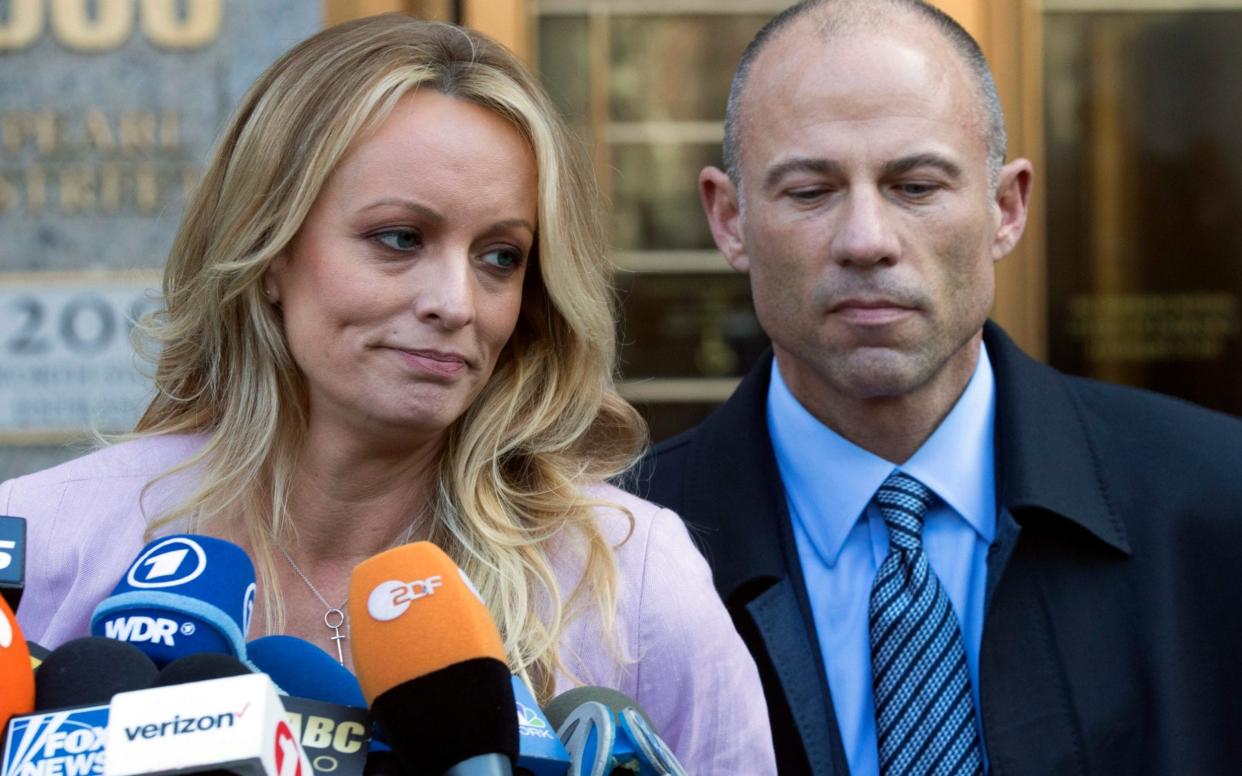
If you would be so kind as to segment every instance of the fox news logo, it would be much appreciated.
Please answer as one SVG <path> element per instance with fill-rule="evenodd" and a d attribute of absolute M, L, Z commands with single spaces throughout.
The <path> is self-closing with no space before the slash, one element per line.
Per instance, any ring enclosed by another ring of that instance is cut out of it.
<path fill-rule="evenodd" d="M 137 558 L 130 568 L 126 578 L 130 586 L 143 589 L 156 589 L 183 585 L 198 578 L 205 570 L 207 565 L 206 554 L 198 543 L 187 537 L 172 537 L 150 547 Z"/>
<path fill-rule="evenodd" d="M 96 776 L 103 773 L 108 709 L 107 705 L 66 711 L 54 712 L 14 718 L 10 724 L 5 742 L 2 772 L 4 776 Z"/>

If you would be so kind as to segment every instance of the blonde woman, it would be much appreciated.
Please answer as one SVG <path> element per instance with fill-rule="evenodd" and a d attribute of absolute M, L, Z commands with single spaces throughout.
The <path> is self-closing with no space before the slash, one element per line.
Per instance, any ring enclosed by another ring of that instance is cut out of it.
<path fill-rule="evenodd" d="M 86 633 L 91 610 L 108 593 L 147 536 L 175 529 L 220 536 L 245 547 L 259 570 L 261 592 L 251 630 L 293 634 L 334 651 L 324 613 L 344 607 L 349 573 L 357 563 L 397 543 L 426 538 L 443 547 L 474 580 L 499 626 L 513 670 L 529 679 L 542 702 L 579 682 L 616 687 L 636 699 L 693 773 L 766 773 L 775 770 L 758 672 L 713 590 L 707 568 L 677 516 L 603 483 L 633 463 L 645 439 L 641 420 L 612 387 L 615 346 L 609 267 L 590 169 L 536 82 L 503 47 L 461 28 L 389 15 L 338 26 L 305 41 L 273 65 L 248 92 L 220 144 L 171 250 L 164 279 L 165 310 L 145 327 L 158 346 L 156 395 L 130 439 L 67 464 L 0 485 L 0 512 L 28 517 L 32 559 L 20 620 L 28 637 L 50 647 Z"/>

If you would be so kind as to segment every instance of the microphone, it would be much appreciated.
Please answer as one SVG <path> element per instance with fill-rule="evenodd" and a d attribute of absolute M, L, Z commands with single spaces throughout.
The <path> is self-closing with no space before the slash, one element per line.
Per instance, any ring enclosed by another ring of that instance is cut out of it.
<path fill-rule="evenodd" d="M 149 657 L 131 645 L 99 637 L 84 637 L 67 642 L 48 654 L 37 672 L 35 709 L 42 711 L 92 705 L 106 705 L 116 693 L 149 687 L 159 672 Z"/>
<path fill-rule="evenodd" d="M 461 775 L 510 774 L 519 751 L 517 718 L 513 689 L 500 636 L 480 595 L 466 576 L 440 548 L 429 542 L 418 542 L 386 551 L 359 564 L 352 573 L 349 597 L 353 659 L 364 694 L 403 767 L 416 773 Z"/>
<path fill-rule="evenodd" d="M 35 701 L 35 687 L 32 663 L 28 647 L 16 618 L 6 599 L 0 597 L 0 732 L 13 716 L 28 713 L 33 710 Z"/>
<path fill-rule="evenodd" d="M 538 705 L 530 689 L 520 677 L 515 675 L 511 677 L 515 701 L 519 733 L 519 754 L 515 771 L 522 776 L 565 776 L 571 764 L 571 756 L 555 733 L 543 710 Z"/>
<path fill-rule="evenodd" d="M 573 759 L 572 776 L 585 775 L 600 776 L 620 770 L 645 776 L 685 776 L 685 770 L 670 749 L 655 732 L 649 718 L 632 699 L 618 691 L 600 687 L 578 687 L 555 697 L 547 706 L 547 714 Z"/>
<path fill-rule="evenodd" d="M 195 535 L 176 535 L 154 540 L 142 550 L 112 592 L 96 608 L 91 619 L 91 634 L 134 644 L 161 667 L 184 655 L 212 652 L 245 659 L 245 637 L 256 592 L 254 567 L 243 549 L 225 540 Z"/>
<path fill-rule="evenodd" d="M 269 677 L 246 670 L 246 674 L 163 686 L 115 695 L 106 729 L 107 753 L 104 776 L 142 776 L 171 773 L 185 774 L 226 771 L 257 776 L 313 776 L 314 771 L 285 717 L 284 708 Z M 181 666 L 178 673 L 192 673 Z M 221 668 L 218 662 L 210 670 Z"/>
<path fill-rule="evenodd" d="M 201 653 L 178 658 L 160 670 L 155 680 L 151 683 L 151 687 L 165 687 L 237 676 L 249 675 L 255 673 L 249 667 L 233 657 L 216 653 Z"/>
<path fill-rule="evenodd" d="M 82 638 L 67 643 L 48 654 L 35 676 L 35 713 L 12 718 L 4 744 L 0 772 L 7 776 L 50 774 L 100 774 L 104 766 L 106 734 L 109 715 L 108 703 L 115 693 L 148 687 L 156 675 L 156 668 L 149 658 L 132 646 L 101 638 Z"/>
<path fill-rule="evenodd" d="M 0 595 L 13 612 L 17 611 L 24 587 L 26 544 L 26 522 L 24 518 L 9 516 L 0 516 Z"/>
<path fill-rule="evenodd" d="M 285 635 L 272 635 L 248 642 L 247 653 L 250 663 L 269 676 L 278 687 L 289 695 L 283 699 L 288 721 L 316 771 L 341 776 L 362 776 L 365 772 L 368 756 L 369 716 L 362 690 L 356 677 L 322 649 L 302 639 Z"/>
<path fill-rule="evenodd" d="M 50 653 L 48 649 L 35 642 L 27 641 L 26 644 L 30 654 L 30 660 L 32 668 L 37 670 Z"/>

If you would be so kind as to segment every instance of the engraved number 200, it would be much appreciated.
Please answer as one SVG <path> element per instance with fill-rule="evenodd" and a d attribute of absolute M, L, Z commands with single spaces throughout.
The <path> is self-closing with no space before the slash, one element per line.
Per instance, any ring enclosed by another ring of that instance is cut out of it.
<path fill-rule="evenodd" d="M 145 37 L 154 45 L 169 49 L 194 49 L 210 44 L 220 32 L 223 0 L 73 0 L 9 0 L 7 19 L 0 17 L 0 52 L 23 49 L 36 42 L 47 26 L 55 39 L 67 48 L 84 52 L 100 52 L 119 48 L 131 37 L 136 20 Z M 178 6 L 184 6 L 184 14 L 178 14 Z"/>

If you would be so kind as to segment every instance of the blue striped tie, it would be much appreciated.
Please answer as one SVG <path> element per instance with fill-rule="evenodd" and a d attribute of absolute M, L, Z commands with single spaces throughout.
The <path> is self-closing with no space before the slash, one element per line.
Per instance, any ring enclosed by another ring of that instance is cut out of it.
<path fill-rule="evenodd" d="M 952 606 L 922 547 L 922 523 L 934 496 L 923 484 L 903 473 L 893 472 L 881 486 L 874 497 L 888 528 L 890 549 L 873 582 L 870 606 L 870 635 L 880 771 L 884 776 L 935 774 L 983 774 L 983 768 L 964 644 Z"/>

